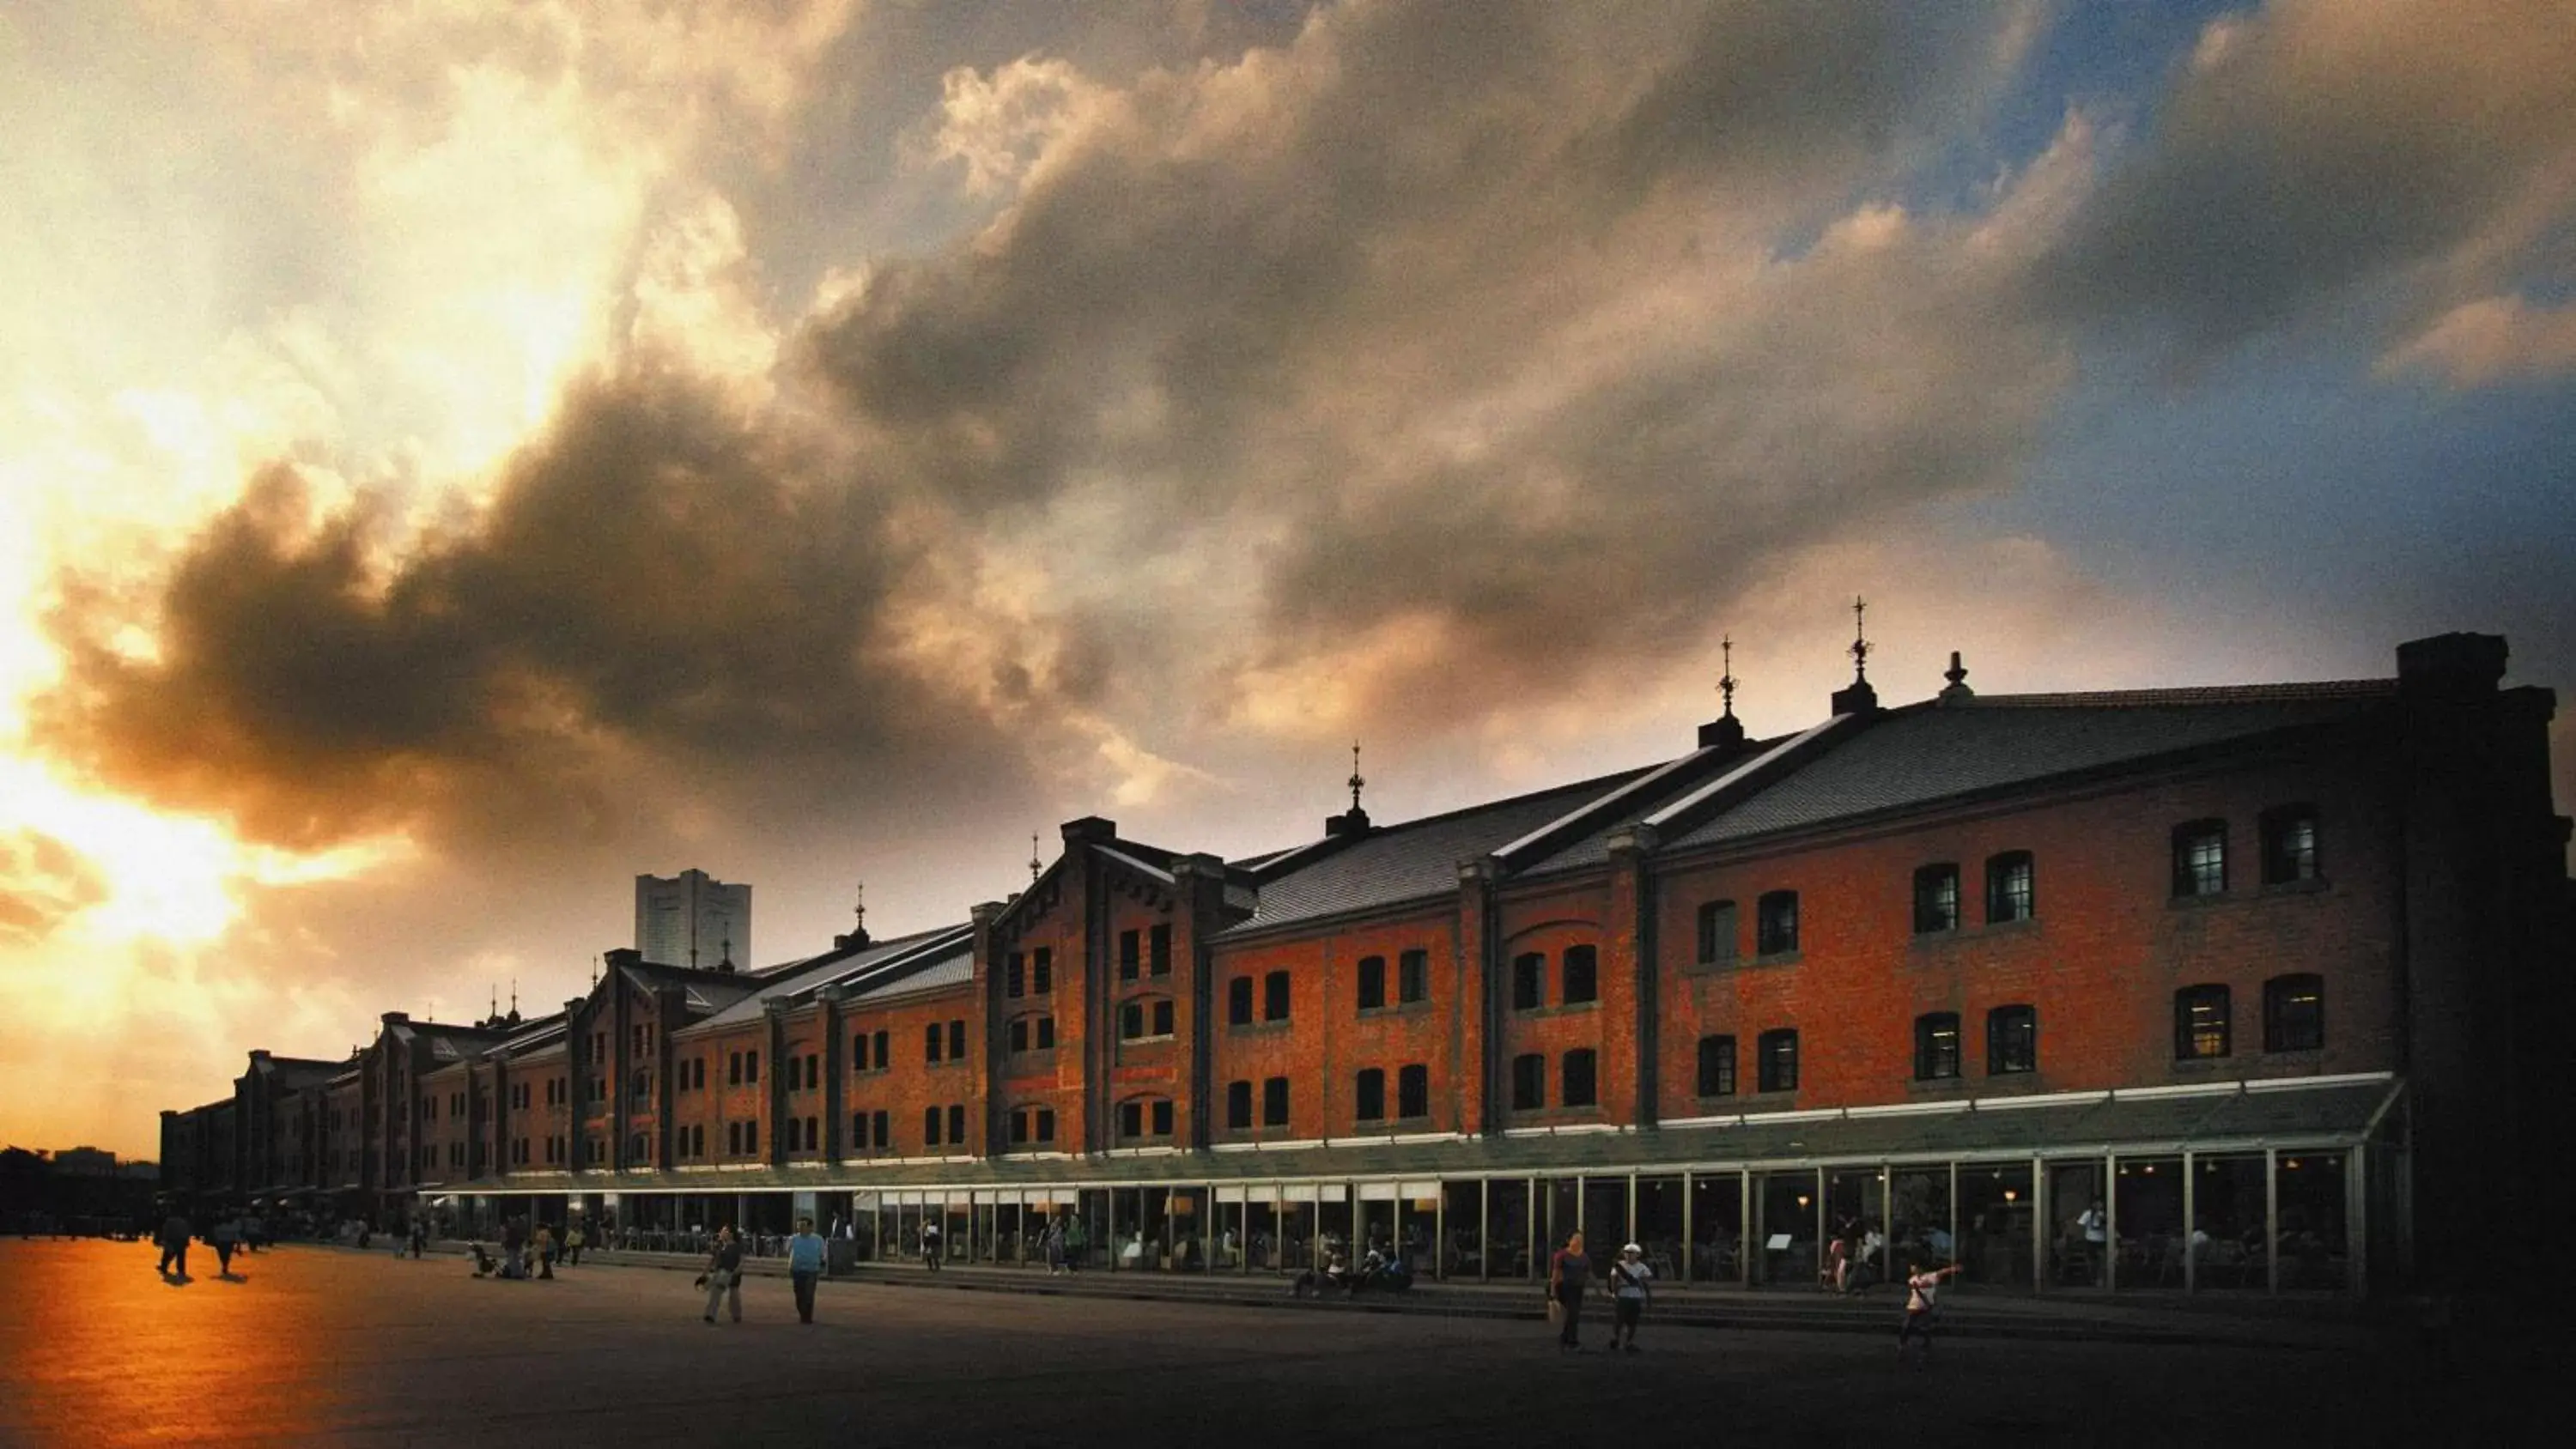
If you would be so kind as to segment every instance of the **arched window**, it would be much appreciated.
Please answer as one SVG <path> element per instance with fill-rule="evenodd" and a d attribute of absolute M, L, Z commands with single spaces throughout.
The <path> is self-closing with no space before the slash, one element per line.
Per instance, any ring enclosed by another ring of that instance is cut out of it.
<path fill-rule="evenodd" d="M 1409 1120 L 1428 1117 L 1428 1083 L 1427 1066 L 1420 1064 L 1405 1065 L 1399 1070 L 1398 1117 Z"/>
<path fill-rule="evenodd" d="M 2001 924 L 2031 919 L 2035 914 L 2035 885 L 2033 856 L 2025 850 L 1995 854 L 1986 863 L 1986 919 L 1989 924 Z"/>
<path fill-rule="evenodd" d="M 1757 948 L 1760 955 L 1769 956 L 1795 953 L 1801 948 L 1798 892 L 1785 890 L 1766 893 L 1758 901 Z"/>
<path fill-rule="evenodd" d="M 1914 1074 L 1917 1081 L 1938 1081 L 1955 1079 L 1960 1076 L 1960 1023 L 1957 1013 L 1939 1012 L 1918 1016 L 1915 1021 Z"/>
<path fill-rule="evenodd" d="M 2231 1053 L 2231 1011 L 2230 990 L 2225 984 L 2203 984 L 2183 987 L 2174 994 L 2174 1054 L 2177 1060 L 2198 1060 L 2224 1058 Z"/>
<path fill-rule="evenodd" d="M 2265 983 L 2265 1051 L 2276 1052 L 2319 1050 L 2323 1045 L 2323 983 L 2320 975 L 2304 973 L 2273 977 Z"/>
<path fill-rule="evenodd" d="M 1125 1143 L 1169 1139 L 1174 1132 L 1174 1111 L 1171 1099 L 1164 1097 L 1133 1097 L 1120 1103 L 1118 1109 L 1119 1138 Z"/>
<path fill-rule="evenodd" d="M 1577 945 L 1566 948 L 1561 957 L 1561 1001 L 1566 1004 L 1596 1001 L 1598 996 L 1597 948 L 1590 945 Z"/>
<path fill-rule="evenodd" d="M 1166 1039 L 1174 1034 L 1175 1012 L 1173 1000 L 1167 997 L 1141 997 L 1122 1002 L 1119 1009 L 1119 1031 L 1121 1040 L 1131 1042 Z"/>
<path fill-rule="evenodd" d="M 1956 864 L 1941 863 L 1919 867 L 1914 873 L 1913 896 L 1913 930 L 1917 935 L 1952 932 L 1959 926 L 1959 873 Z"/>
<path fill-rule="evenodd" d="M 1597 1104 L 1596 1053 L 1592 1048 L 1580 1048 L 1563 1053 L 1560 1074 L 1562 1105 L 1570 1107 L 1592 1106 Z"/>
<path fill-rule="evenodd" d="M 1988 1070 L 1990 1075 L 2035 1073 L 2037 1056 L 2037 1022 L 2035 1008 L 2017 1004 L 1994 1008 L 1989 1012 L 1987 1023 L 1989 1054 Z"/>
<path fill-rule="evenodd" d="M 1697 1094 L 1703 1097 L 1732 1096 L 1736 1089 L 1736 1038 L 1732 1035 L 1701 1036 L 1697 1046 Z"/>

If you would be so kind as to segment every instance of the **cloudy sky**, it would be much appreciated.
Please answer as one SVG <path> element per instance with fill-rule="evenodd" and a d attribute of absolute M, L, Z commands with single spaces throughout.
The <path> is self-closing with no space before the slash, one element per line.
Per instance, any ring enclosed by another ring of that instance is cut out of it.
<path fill-rule="evenodd" d="M 1166 846 L 1243 854 L 1313 834 L 1364 740 L 1371 812 L 1387 821 L 1674 754 L 1711 714 L 1723 634 L 1756 732 L 1809 725 L 1843 677 L 1853 595 L 1869 596 L 1874 678 L 1891 702 L 1928 695 L 1954 647 L 1989 691 L 2386 675 L 2398 639 L 2456 628 L 2508 633 L 2516 681 L 2576 687 L 2576 31 L 2559 0 L 2276 0 L 2276 4 L 1296 3 L 1292 0 L 692 0 L 303 7 L 260 0 L 34 0 L 0 9 L 0 1042 L 0 1141 L 155 1151 L 155 1110 L 218 1096 L 250 1047 L 335 1057 L 391 1007 L 461 1019 L 516 980 L 524 1007 L 559 1004 L 631 930 L 632 876 L 693 866 L 755 886 L 755 956 L 771 962 L 826 946 L 862 879 L 878 933 L 945 923 L 1024 880 L 1032 833 L 1093 812 Z M 2560 801 L 2576 800 L 2576 731 L 2559 728 Z"/>

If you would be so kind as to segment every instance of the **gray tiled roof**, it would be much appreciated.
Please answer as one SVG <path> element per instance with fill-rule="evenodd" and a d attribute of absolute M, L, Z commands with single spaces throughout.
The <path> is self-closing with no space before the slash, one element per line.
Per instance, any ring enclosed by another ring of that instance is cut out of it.
<path fill-rule="evenodd" d="M 748 984 L 747 992 L 695 1026 L 722 1028 L 758 1019 L 772 999 L 802 1000 L 826 985 L 865 977 L 869 969 L 893 963 L 944 937 L 957 935 L 964 939 L 971 964 L 971 936 L 962 935 L 966 928 L 953 925 L 868 944 L 856 949 L 841 948 L 778 968 Z"/>
<path fill-rule="evenodd" d="M 2377 681 L 2250 690 L 2159 691 L 2097 696 L 2070 695 L 1982 698 L 1963 706 L 1917 706 L 1888 714 L 1790 775 L 1666 843 L 1667 849 L 1719 843 L 1858 817 L 2166 756 L 2277 731 L 2349 719 L 2394 687 Z"/>
<path fill-rule="evenodd" d="M 1566 814 L 1580 803 L 1623 786 L 1650 767 L 1641 768 L 1372 831 L 1366 837 L 1260 885 L 1258 907 L 1250 918 L 1229 929 L 1228 934 L 1256 931 L 1276 925 L 1456 892 L 1459 861 L 1482 856 Z"/>
<path fill-rule="evenodd" d="M 871 1005 L 965 984 L 973 979 L 973 954 L 972 937 L 962 937 L 953 947 L 914 970 L 858 992 L 854 998 L 855 1003 Z"/>

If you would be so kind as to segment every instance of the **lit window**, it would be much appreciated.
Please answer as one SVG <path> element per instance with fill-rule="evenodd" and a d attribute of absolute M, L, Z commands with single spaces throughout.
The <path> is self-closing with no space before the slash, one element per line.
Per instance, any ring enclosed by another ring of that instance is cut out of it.
<path fill-rule="evenodd" d="M 1960 1024 L 1957 1014 L 1944 1012 L 1919 1016 L 1915 1023 L 1915 1078 L 1919 1081 L 1955 1080 L 1960 1074 Z"/>
<path fill-rule="evenodd" d="M 2231 993 L 2225 984 L 2203 984 L 2183 988 L 2175 993 L 2174 1054 L 2178 1060 L 2216 1059 L 2231 1055 Z"/>
<path fill-rule="evenodd" d="M 2202 820 L 2175 827 L 2172 839 L 2172 894 L 2177 897 L 2204 897 L 2222 894 L 2226 888 L 2226 829 L 2223 820 Z"/>
<path fill-rule="evenodd" d="M 2277 807 L 2264 813 L 2262 820 L 2262 877 L 2267 886 L 2319 879 L 2317 814 L 2312 806 L 2302 804 Z"/>
<path fill-rule="evenodd" d="M 1986 868 L 1986 919 L 1989 924 L 2000 924 L 2031 919 L 2035 913 L 2034 874 L 2033 858 L 2027 851 L 2001 853 L 1989 859 Z"/>
<path fill-rule="evenodd" d="M 1917 934 L 1945 933 L 1956 930 L 1959 924 L 1959 878 L 1957 865 L 1944 863 L 1918 868 L 1914 874 L 1913 930 Z"/>
<path fill-rule="evenodd" d="M 2265 1050 L 2273 1052 L 2320 1050 L 2323 1045 L 2323 977 L 2313 974 L 2296 974 L 2271 978 L 2265 985 Z"/>

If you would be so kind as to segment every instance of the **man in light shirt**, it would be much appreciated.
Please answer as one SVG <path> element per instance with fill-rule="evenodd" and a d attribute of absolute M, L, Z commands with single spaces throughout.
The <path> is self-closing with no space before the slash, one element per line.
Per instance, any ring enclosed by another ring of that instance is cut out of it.
<path fill-rule="evenodd" d="M 816 1284 L 825 1267 L 825 1240 L 815 1233 L 811 1217 L 800 1217 L 797 1221 L 797 1230 L 788 1243 L 789 1266 L 797 1312 L 802 1323 L 812 1324 Z"/>

